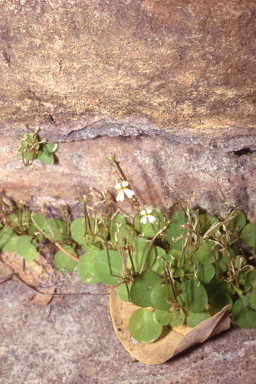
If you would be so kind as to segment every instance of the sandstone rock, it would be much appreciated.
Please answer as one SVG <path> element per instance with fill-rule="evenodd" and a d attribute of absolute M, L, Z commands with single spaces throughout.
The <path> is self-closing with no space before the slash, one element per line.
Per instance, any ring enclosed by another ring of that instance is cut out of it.
<path fill-rule="evenodd" d="M 32 166 L 24 167 L 17 153 L 17 141 L 9 137 L 3 137 L 0 158 L 1 163 L 0 176 L 7 195 L 15 199 L 22 199 L 36 209 L 36 203 L 49 202 L 56 206 L 66 201 L 72 208 L 75 216 L 82 211 L 82 204 L 77 201 L 89 192 L 89 186 L 101 191 L 104 185 L 115 196 L 116 192 L 111 167 L 106 159 L 106 155 L 116 154 L 141 204 L 152 205 L 164 210 L 168 216 L 178 207 L 174 194 L 164 187 L 162 179 L 166 180 L 171 187 L 178 186 L 182 198 L 191 198 L 195 191 L 195 201 L 203 208 L 212 210 L 210 203 L 219 204 L 214 194 L 218 191 L 217 181 L 228 197 L 231 188 L 230 204 L 236 204 L 237 208 L 243 209 L 249 215 L 250 219 L 254 218 L 256 199 L 255 159 L 256 153 L 249 155 L 241 154 L 236 149 L 236 139 L 233 143 L 233 148 L 224 148 L 225 143 L 219 142 L 219 148 L 214 140 L 210 140 L 207 146 L 205 139 L 200 141 L 195 137 L 182 138 L 173 136 L 169 138 L 158 136 L 141 135 L 134 137 L 111 137 L 105 136 L 79 141 L 61 142 L 57 151 L 58 163 L 48 167 L 35 159 Z"/>
<path fill-rule="evenodd" d="M 244 2 L 229 0 L 224 3 L 216 0 L 204 1 L 147 0 L 134 2 L 130 0 L 42 1 L 11 0 L 1 4 L 0 21 L 0 43 L 1 53 L 0 92 L 1 96 L 0 113 L 3 128 L 40 124 L 51 126 L 53 131 L 58 131 L 58 124 L 64 123 L 67 129 L 76 129 L 109 117 L 117 119 L 134 114 L 146 117 L 163 129 L 170 130 L 177 128 L 225 128 L 230 126 L 245 127 L 255 127 L 255 58 L 256 40 L 255 2 L 251 0 Z"/>

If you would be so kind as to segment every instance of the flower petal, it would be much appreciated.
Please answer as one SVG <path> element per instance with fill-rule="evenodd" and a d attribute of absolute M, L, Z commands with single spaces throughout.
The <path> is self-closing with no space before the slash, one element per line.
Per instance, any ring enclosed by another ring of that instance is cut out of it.
<path fill-rule="evenodd" d="M 118 182 L 115 186 L 116 189 L 121 189 L 121 186 Z"/>
<path fill-rule="evenodd" d="M 124 200 L 124 193 L 121 189 L 120 191 L 116 197 L 116 201 L 120 201 L 123 202 Z"/>
<path fill-rule="evenodd" d="M 139 213 L 142 215 L 145 215 L 146 211 L 147 210 L 143 210 Z"/>
<path fill-rule="evenodd" d="M 140 223 L 146 224 L 147 222 L 147 216 L 143 216 L 140 220 Z"/>
<path fill-rule="evenodd" d="M 125 194 L 129 197 L 127 198 L 132 198 L 132 197 L 134 194 L 135 193 L 131 190 L 126 188 L 124 192 L 125 192 Z"/>
<path fill-rule="evenodd" d="M 154 216 L 150 215 L 148 217 L 149 222 L 152 224 L 155 222 L 156 218 Z"/>
<path fill-rule="evenodd" d="M 150 208 L 146 208 L 147 213 L 150 213 L 148 214 L 152 213 L 152 209 Z"/>
<path fill-rule="evenodd" d="M 128 181 L 123 181 L 122 184 L 122 186 L 127 187 L 129 183 Z"/>

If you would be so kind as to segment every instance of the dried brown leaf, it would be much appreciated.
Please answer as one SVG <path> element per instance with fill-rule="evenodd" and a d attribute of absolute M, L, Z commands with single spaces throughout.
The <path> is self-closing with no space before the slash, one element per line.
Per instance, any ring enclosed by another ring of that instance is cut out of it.
<path fill-rule="evenodd" d="M 143 363 L 151 365 L 160 364 L 168 360 L 179 353 L 198 343 L 202 343 L 207 339 L 214 335 L 230 328 L 230 318 L 228 310 L 229 306 L 227 306 L 218 313 L 200 324 L 194 328 L 189 328 L 186 324 L 176 328 L 172 328 L 169 326 L 163 327 L 163 332 L 159 339 L 152 343 L 146 344 L 133 342 L 129 330 L 129 319 L 133 313 L 138 307 L 128 302 L 121 301 L 118 297 L 115 290 L 112 287 L 110 294 L 110 308 L 111 316 L 116 334 L 123 345 L 134 358 Z"/>

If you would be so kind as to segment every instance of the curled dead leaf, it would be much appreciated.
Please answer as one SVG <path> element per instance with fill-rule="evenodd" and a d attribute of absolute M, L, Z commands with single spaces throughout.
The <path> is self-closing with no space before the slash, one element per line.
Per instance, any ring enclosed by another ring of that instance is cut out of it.
<path fill-rule="evenodd" d="M 143 344 L 132 339 L 129 330 L 129 320 L 134 311 L 139 308 L 137 306 L 128 302 L 121 301 L 117 295 L 115 289 L 111 288 L 110 299 L 110 308 L 111 316 L 116 334 L 123 345 L 132 356 L 132 357 L 145 364 L 154 365 L 163 363 L 179 353 L 196 344 L 204 342 L 207 339 L 221 332 L 230 328 L 230 316 L 228 310 L 229 306 L 227 306 L 218 313 L 198 325 L 194 328 L 190 328 L 186 325 L 175 328 L 169 326 L 163 327 L 163 332 L 159 339 L 158 339 L 152 343 Z"/>

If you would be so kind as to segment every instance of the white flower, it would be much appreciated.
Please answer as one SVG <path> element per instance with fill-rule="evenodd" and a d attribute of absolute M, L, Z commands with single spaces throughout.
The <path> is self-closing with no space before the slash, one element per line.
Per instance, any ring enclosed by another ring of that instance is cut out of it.
<path fill-rule="evenodd" d="M 146 224 L 147 223 L 147 219 L 152 225 L 156 219 L 154 216 L 150 215 L 151 212 L 152 214 L 152 209 L 148 208 L 144 209 L 146 210 L 141 211 L 141 215 L 142 215 L 144 216 L 140 219 L 140 223 Z"/>
<path fill-rule="evenodd" d="M 116 200 L 119 201 L 123 202 L 124 198 L 124 193 L 126 194 L 128 198 L 132 198 L 132 197 L 134 194 L 135 193 L 131 190 L 126 188 L 128 185 L 129 184 L 128 181 L 123 181 L 122 184 L 118 183 L 115 186 L 116 189 L 119 189 L 119 191 L 116 197 Z"/>

